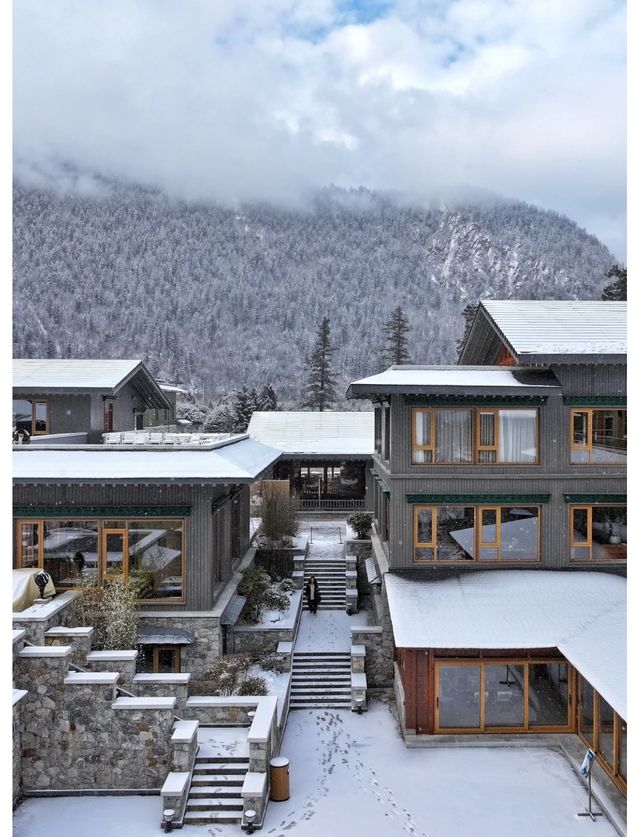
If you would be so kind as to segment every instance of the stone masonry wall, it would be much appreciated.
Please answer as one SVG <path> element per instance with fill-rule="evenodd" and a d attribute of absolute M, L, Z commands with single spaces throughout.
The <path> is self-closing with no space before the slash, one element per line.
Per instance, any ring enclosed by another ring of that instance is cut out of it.
<path fill-rule="evenodd" d="M 65 684 L 70 657 L 70 650 L 67 656 L 18 659 L 14 675 L 16 687 L 29 690 L 22 702 L 23 732 L 21 737 L 22 777 L 24 790 L 82 789 L 161 788 L 171 764 L 171 733 L 174 717 L 174 708 L 165 708 L 114 710 L 112 706 L 115 696 L 115 684 Z"/>
<path fill-rule="evenodd" d="M 19 701 L 13 705 L 13 798 L 14 805 L 22 793 L 22 762 L 21 758 L 22 742 L 22 716 L 21 705 L 22 701 Z"/>

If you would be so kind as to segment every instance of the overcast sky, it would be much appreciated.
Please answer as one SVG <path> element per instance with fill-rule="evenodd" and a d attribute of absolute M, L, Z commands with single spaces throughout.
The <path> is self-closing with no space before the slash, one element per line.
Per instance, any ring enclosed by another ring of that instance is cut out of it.
<path fill-rule="evenodd" d="M 158 186 L 189 199 L 209 198 L 227 202 L 261 199 L 298 204 L 316 187 L 331 184 L 391 189 L 429 199 L 445 198 L 464 189 L 484 189 L 563 212 L 600 237 L 620 259 L 625 260 L 626 189 L 625 108 L 625 7 L 619 0 L 231 0 L 22 0 L 14 5 L 14 151 L 19 174 L 56 171 L 56 160 Z"/>

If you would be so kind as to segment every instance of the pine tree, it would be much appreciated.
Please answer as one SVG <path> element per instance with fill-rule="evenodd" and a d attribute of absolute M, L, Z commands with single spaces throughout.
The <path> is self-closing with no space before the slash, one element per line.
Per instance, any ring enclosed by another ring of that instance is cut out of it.
<path fill-rule="evenodd" d="M 409 332 L 409 327 L 408 318 L 399 305 L 393 311 L 391 317 L 383 326 L 383 331 L 386 336 L 386 340 L 382 355 L 383 362 L 388 365 L 393 365 L 406 364 L 410 362 L 410 356 L 408 348 L 407 336 Z"/>
<path fill-rule="evenodd" d="M 331 331 L 328 317 L 324 317 L 318 329 L 315 344 L 310 354 L 306 359 L 308 374 L 308 381 L 306 399 L 304 405 L 312 410 L 324 411 L 334 403 L 336 396 L 335 390 L 336 382 L 332 369 L 334 349 L 331 344 Z"/>
<path fill-rule="evenodd" d="M 627 301 L 627 269 L 618 265 L 614 265 L 604 274 L 609 278 L 615 278 L 615 281 L 606 286 L 602 293 L 601 299 L 604 301 Z"/>
<path fill-rule="evenodd" d="M 278 400 L 274 389 L 269 382 L 262 387 L 258 397 L 258 409 L 261 411 L 274 411 L 278 410 Z"/>
<path fill-rule="evenodd" d="M 234 421 L 233 432 L 238 433 L 245 433 L 247 429 L 252 413 L 255 408 L 251 393 L 244 385 L 241 390 L 237 391 L 233 403 Z"/>
<path fill-rule="evenodd" d="M 461 354 L 470 332 L 479 304 L 475 304 L 468 303 L 462 312 L 462 315 L 465 320 L 465 326 L 462 338 L 456 341 L 457 355 L 458 361 L 460 360 Z"/>
<path fill-rule="evenodd" d="M 236 415 L 234 410 L 229 404 L 220 404 L 212 410 L 203 428 L 206 432 L 219 433 L 233 433 L 236 421 Z"/>

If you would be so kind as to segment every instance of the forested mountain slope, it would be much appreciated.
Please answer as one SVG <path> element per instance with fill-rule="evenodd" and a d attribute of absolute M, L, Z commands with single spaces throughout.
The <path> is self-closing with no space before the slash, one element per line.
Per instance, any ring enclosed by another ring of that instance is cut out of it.
<path fill-rule="evenodd" d="M 281 399 L 295 404 L 304 389 L 304 358 L 321 317 L 330 317 L 340 391 L 351 379 L 378 371 L 383 340 L 380 327 L 397 304 L 406 309 L 411 327 L 409 345 L 413 363 L 455 363 L 455 342 L 465 329 L 461 309 L 481 298 L 599 298 L 606 281 L 603 273 L 615 261 L 609 250 L 567 218 L 520 203 L 499 202 L 424 210 L 364 191 L 325 190 L 308 211 L 290 211 L 263 205 L 243 206 L 240 210 L 178 202 L 136 187 L 110 183 L 103 197 L 62 196 L 16 184 L 14 220 L 14 352 L 16 356 L 145 357 L 154 373 L 205 389 L 208 397 L 271 381 Z"/>

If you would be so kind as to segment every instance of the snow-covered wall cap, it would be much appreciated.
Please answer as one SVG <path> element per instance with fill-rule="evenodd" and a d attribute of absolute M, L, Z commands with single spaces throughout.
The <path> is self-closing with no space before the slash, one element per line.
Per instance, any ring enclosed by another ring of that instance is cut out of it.
<path fill-rule="evenodd" d="M 622 302 L 559 300 L 482 300 L 481 305 L 498 330 L 519 358 L 532 360 L 529 356 L 554 357 L 562 363 L 562 356 L 609 355 L 614 356 L 627 355 L 627 302 Z"/>
<path fill-rule="evenodd" d="M 374 449 L 374 411 L 255 411 L 252 416 L 248 428 L 249 435 L 261 443 L 281 449 L 285 454 L 312 455 L 334 455 L 340 457 L 373 455 Z"/>
<path fill-rule="evenodd" d="M 171 450 L 161 449 L 138 450 L 134 448 L 97 446 L 91 449 L 76 449 L 57 450 L 29 445 L 15 447 L 13 451 L 13 476 L 15 482 L 26 484 L 73 482 L 88 483 L 121 482 L 126 483 L 157 482 L 249 484 L 281 456 L 281 451 L 246 437 L 240 439 L 210 450 L 188 448 Z"/>
<path fill-rule="evenodd" d="M 627 717 L 626 688 L 626 579 L 606 573 L 572 571 L 497 570 L 467 573 L 441 580 L 412 579 L 392 573 L 384 575 L 395 643 L 398 648 L 470 649 L 513 649 L 558 648 L 623 718 Z"/>
<path fill-rule="evenodd" d="M 549 395 L 560 388 L 560 384 L 548 370 L 523 370 L 498 366 L 428 366 L 404 365 L 392 366 L 383 372 L 351 383 L 347 391 L 347 397 L 365 396 L 377 393 L 401 394 L 474 395 Z"/>

